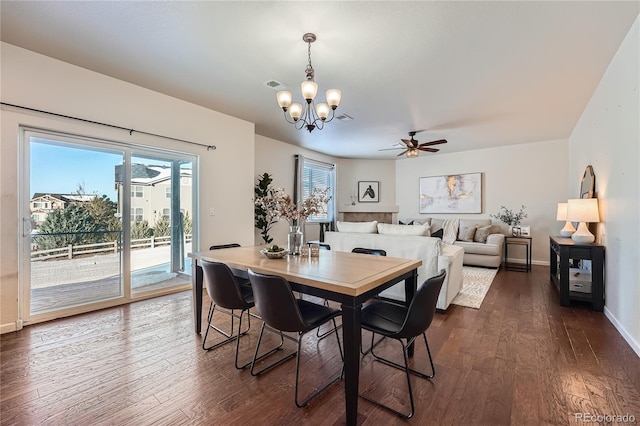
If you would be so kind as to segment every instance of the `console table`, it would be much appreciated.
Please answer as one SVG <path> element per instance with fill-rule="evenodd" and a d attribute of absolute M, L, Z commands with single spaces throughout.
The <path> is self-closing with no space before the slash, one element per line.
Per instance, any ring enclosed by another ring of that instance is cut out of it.
<path fill-rule="evenodd" d="M 599 244 L 582 244 L 576 243 L 570 238 L 555 236 L 550 236 L 550 278 L 558 289 L 560 296 L 560 305 L 569 307 L 572 300 L 591 302 L 593 310 L 603 311 L 604 305 L 604 246 Z M 591 260 L 591 292 L 570 291 L 570 267 L 577 267 L 578 260 Z"/>

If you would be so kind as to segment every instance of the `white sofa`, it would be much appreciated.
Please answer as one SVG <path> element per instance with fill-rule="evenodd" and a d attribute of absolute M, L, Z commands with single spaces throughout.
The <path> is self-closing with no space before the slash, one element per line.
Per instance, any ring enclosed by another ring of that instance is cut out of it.
<path fill-rule="evenodd" d="M 497 225 L 492 225 L 491 219 L 461 219 L 458 220 L 458 236 L 453 244 L 464 248 L 464 265 L 500 268 L 503 259 L 504 237 Z M 460 241 L 460 231 L 466 228 L 475 228 L 478 230 L 485 227 L 489 227 L 489 235 L 484 234 L 487 240 L 475 238 L 480 235 L 477 231 L 472 241 Z M 417 224 L 430 224 L 430 235 L 436 232 L 444 226 L 444 219 L 427 217 L 408 221 Z"/>
<path fill-rule="evenodd" d="M 461 247 L 444 244 L 438 238 L 410 235 L 394 235 L 359 232 L 339 232 L 327 231 L 324 236 L 324 243 L 329 244 L 332 250 L 351 252 L 353 248 L 359 247 L 385 250 L 388 256 L 422 260 L 422 265 L 418 270 L 418 285 L 438 273 L 441 269 L 445 269 L 447 274 L 440 293 L 436 307 L 439 310 L 445 311 L 453 299 L 461 289 L 463 280 L 462 270 L 464 251 Z M 392 299 L 404 301 L 404 283 L 400 283 L 384 291 L 381 295 Z"/>

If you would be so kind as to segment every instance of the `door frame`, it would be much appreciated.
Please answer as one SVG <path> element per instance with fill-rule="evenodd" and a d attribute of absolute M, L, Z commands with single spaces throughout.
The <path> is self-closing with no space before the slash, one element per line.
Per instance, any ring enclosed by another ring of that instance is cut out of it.
<path fill-rule="evenodd" d="M 17 328 L 27 325 L 59 318 L 88 312 L 186 290 L 191 288 L 191 283 L 171 288 L 131 295 L 130 246 L 130 197 L 124 197 L 123 208 L 127 216 L 122 218 L 122 247 L 121 272 L 123 291 L 120 297 L 66 308 L 54 311 L 31 315 L 30 308 L 31 249 L 30 244 L 31 221 L 30 200 L 30 171 L 31 167 L 30 148 L 30 137 L 37 135 L 45 139 L 50 138 L 73 144 L 95 147 L 107 151 L 123 152 L 123 166 L 125 193 L 130 192 L 131 178 L 130 174 L 132 154 L 163 156 L 174 160 L 179 159 L 192 161 L 192 246 L 198 248 L 199 205 L 198 201 L 199 155 L 141 144 L 123 142 L 116 140 L 71 133 L 32 126 L 19 125 L 18 168 L 18 215 L 19 221 L 18 264 L 18 315 Z"/>

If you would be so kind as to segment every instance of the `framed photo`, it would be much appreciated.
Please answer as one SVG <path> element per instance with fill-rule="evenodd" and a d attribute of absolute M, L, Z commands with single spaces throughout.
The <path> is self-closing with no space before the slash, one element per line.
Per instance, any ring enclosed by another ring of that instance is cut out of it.
<path fill-rule="evenodd" d="M 379 181 L 358 181 L 358 202 L 364 203 L 365 202 L 379 202 Z"/>
<path fill-rule="evenodd" d="M 424 177 L 419 179 L 419 213 L 482 213 L 482 173 L 470 173 L 465 174 Z"/>

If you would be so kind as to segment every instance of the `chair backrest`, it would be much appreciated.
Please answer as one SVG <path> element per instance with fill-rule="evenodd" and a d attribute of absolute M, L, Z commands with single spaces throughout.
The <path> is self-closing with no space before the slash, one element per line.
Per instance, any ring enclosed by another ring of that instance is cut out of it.
<path fill-rule="evenodd" d="M 213 250 L 229 248 L 241 247 L 241 245 L 237 243 L 230 243 L 228 244 L 214 245 L 210 246 L 209 250 Z"/>
<path fill-rule="evenodd" d="M 420 286 L 413 298 L 408 310 L 403 326 L 396 337 L 407 338 L 418 336 L 428 329 L 434 316 L 438 297 L 446 275 L 446 271 L 442 269 L 439 274 L 428 279 Z"/>
<path fill-rule="evenodd" d="M 207 291 L 210 297 L 215 304 L 227 309 L 248 309 L 254 305 L 245 301 L 240 292 L 238 284 L 231 270 L 226 264 L 218 262 L 213 262 L 202 260 L 201 264 L 204 274 Z"/>
<path fill-rule="evenodd" d="M 377 249 L 363 248 L 357 247 L 352 250 L 352 253 L 369 254 L 369 255 L 380 256 L 385 256 L 387 255 L 385 250 L 381 249 Z"/>
<path fill-rule="evenodd" d="M 274 275 L 269 275 L 257 273 L 249 269 L 248 274 L 254 294 L 254 299 L 256 308 L 264 322 L 271 327 L 281 331 L 290 332 L 304 331 L 308 328 L 301 314 L 300 309 L 287 280 L 282 277 Z"/>

